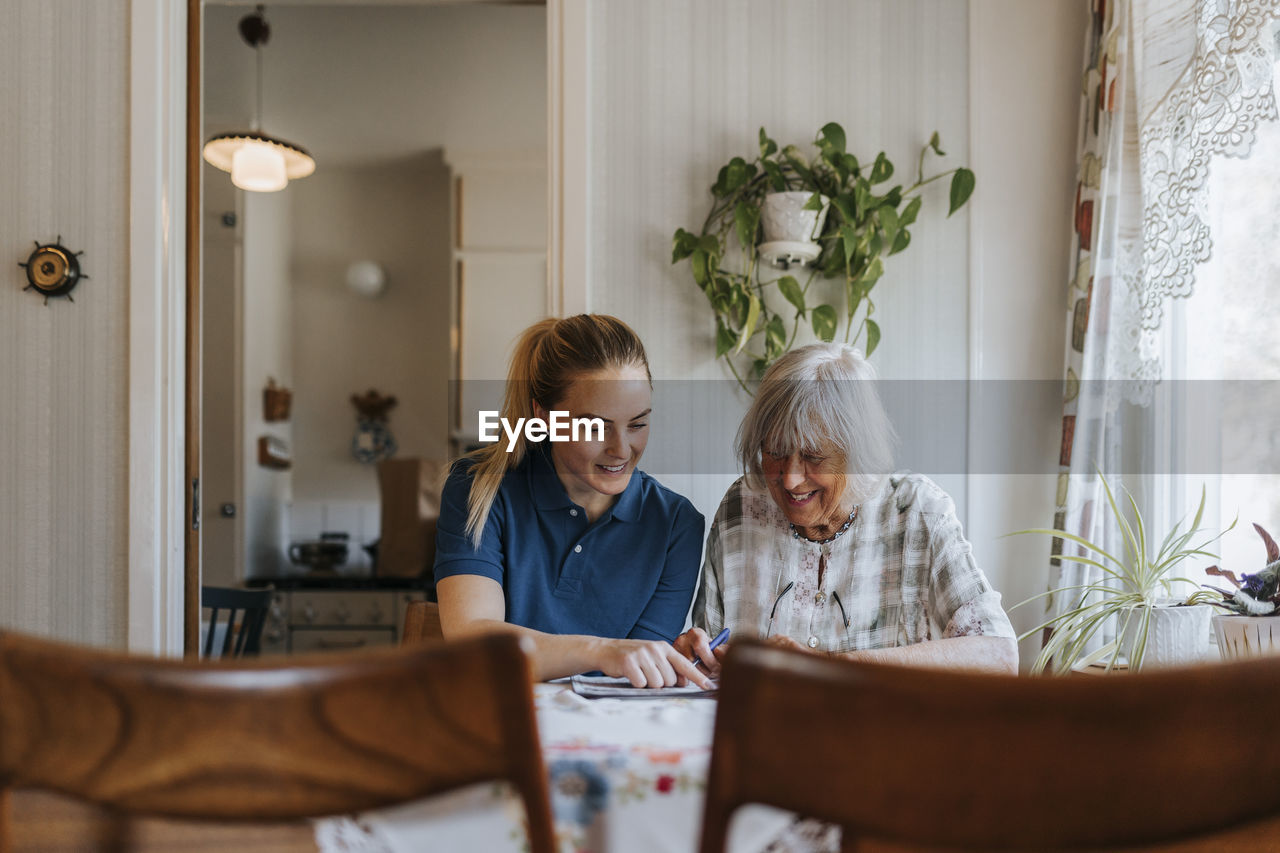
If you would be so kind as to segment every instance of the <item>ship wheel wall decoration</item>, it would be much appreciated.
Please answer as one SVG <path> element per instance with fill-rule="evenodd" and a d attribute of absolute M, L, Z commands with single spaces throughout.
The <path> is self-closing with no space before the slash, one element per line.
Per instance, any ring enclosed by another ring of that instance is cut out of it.
<path fill-rule="evenodd" d="M 46 306 L 50 297 L 65 297 L 72 302 L 71 292 L 82 279 L 89 279 L 88 275 L 81 273 L 78 257 L 84 252 L 73 252 L 62 245 L 62 238 L 60 234 L 54 243 L 45 244 L 35 241 L 36 247 L 26 261 L 17 264 L 26 269 L 27 286 L 24 290 L 34 290 L 45 297 Z"/>

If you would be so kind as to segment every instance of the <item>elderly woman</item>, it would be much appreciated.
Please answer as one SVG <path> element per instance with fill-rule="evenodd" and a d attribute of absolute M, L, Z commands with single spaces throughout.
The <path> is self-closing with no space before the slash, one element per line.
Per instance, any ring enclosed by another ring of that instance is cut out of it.
<path fill-rule="evenodd" d="M 677 648 L 711 662 L 707 639 L 729 626 L 734 639 L 755 636 L 786 647 L 856 659 L 1016 673 L 1016 638 L 996 592 L 976 564 L 948 494 L 922 474 L 891 473 L 893 430 L 873 386 L 874 371 L 850 346 L 816 344 L 794 350 L 777 361 L 766 374 L 739 431 L 736 449 L 746 473 L 729 488 L 713 521 L 693 613 L 694 628 L 677 639 Z"/>

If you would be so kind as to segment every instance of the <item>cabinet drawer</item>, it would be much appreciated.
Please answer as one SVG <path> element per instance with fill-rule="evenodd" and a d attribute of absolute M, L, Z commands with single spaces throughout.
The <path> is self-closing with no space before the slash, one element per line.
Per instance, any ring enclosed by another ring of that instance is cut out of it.
<path fill-rule="evenodd" d="M 291 598 L 288 616 L 290 625 L 299 627 L 312 626 L 329 628 L 343 626 L 375 627 L 386 626 L 393 629 L 397 616 L 397 595 L 393 592 L 362 591 L 302 592 L 296 591 L 291 593 Z"/>
<path fill-rule="evenodd" d="M 291 631 L 291 650 L 294 654 L 315 652 L 353 650 L 395 644 L 395 632 L 393 628 L 388 627 L 384 629 L 354 629 L 350 630 L 332 629 L 316 629 L 296 628 Z"/>

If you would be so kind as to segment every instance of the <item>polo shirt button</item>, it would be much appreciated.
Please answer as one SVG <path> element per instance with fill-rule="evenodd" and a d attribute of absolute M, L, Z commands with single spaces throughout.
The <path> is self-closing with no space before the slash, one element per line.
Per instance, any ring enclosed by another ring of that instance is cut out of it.
<path fill-rule="evenodd" d="M 575 518 L 578 514 L 578 512 L 576 508 L 570 510 L 570 515 Z"/>
<path fill-rule="evenodd" d="M 820 591 L 815 596 L 815 603 L 821 605 L 826 599 L 825 593 Z"/>
<path fill-rule="evenodd" d="M 819 639 L 815 636 L 811 636 L 808 640 L 807 644 L 809 648 L 817 648 L 819 644 Z"/>
<path fill-rule="evenodd" d="M 574 549 L 575 554 L 576 553 L 581 553 L 582 549 L 582 545 L 576 545 Z"/>

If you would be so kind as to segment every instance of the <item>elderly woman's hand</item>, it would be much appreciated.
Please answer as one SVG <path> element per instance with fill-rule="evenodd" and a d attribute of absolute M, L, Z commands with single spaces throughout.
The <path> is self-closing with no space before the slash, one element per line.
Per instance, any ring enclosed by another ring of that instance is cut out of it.
<path fill-rule="evenodd" d="M 696 655 L 697 659 L 702 662 L 704 670 L 713 677 L 718 677 L 720 669 L 720 663 L 728 651 L 728 644 L 724 643 L 712 650 L 710 646 L 710 636 L 703 630 L 695 627 L 676 638 L 673 644 L 676 649 L 687 658 L 692 658 Z"/>

